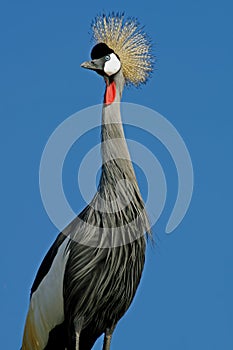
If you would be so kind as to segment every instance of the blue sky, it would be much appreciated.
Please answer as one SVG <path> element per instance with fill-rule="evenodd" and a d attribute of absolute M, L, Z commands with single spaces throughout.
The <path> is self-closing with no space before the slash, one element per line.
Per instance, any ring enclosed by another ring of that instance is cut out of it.
<path fill-rule="evenodd" d="M 142 281 L 136 297 L 130 310 L 119 323 L 113 338 L 112 349 L 137 349 L 146 348 L 164 350 L 224 349 L 229 350 L 233 349 L 233 294 L 232 271 L 233 263 L 232 194 L 232 81 L 233 77 L 232 22 L 232 6 L 230 1 L 127 1 L 117 1 L 117 7 L 103 1 L 85 2 L 42 1 L 35 3 L 28 1 L 2 1 L 0 10 L 1 42 L 1 77 L 0 81 L 1 111 L 1 187 L 2 239 L 0 259 L 1 273 L 0 282 L 1 302 L 1 347 L 6 350 L 19 349 L 28 305 L 30 287 L 38 267 L 45 253 L 57 234 L 57 229 L 48 218 L 41 201 L 38 182 L 38 172 L 41 154 L 49 136 L 58 125 L 70 115 L 84 108 L 101 102 L 104 86 L 100 78 L 80 68 L 80 63 L 89 57 L 91 47 L 89 31 L 92 18 L 102 11 L 125 11 L 126 15 L 138 17 L 155 44 L 154 49 L 157 58 L 156 69 L 152 78 L 145 87 L 127 89 L 124 94 L 124 101 L 138 103 L 154 109 L 166 117 L 177 129 L 185 141 L 192 158 L 195 178 L 195 187 L 192 202 L 188 212 L 180 226 L 170 235 L 165 234 L 164 229 L 173 206 L 177 187 L 177 179 L 174 165 L 163 147 L 157 142 L 147 139 L 148 144 L 162 164 L 168 183 L 168 195 L 165 208 L 159 221 L 154 227 L 156 246 L 148 248 L 146 265 Z M 75 150 L 86 149 L 94 139 L 88 138 L 74 148 L 65 168 L 64 185 L 69 199 L 77 212 L 82 209 L 83 203 L 76 188 L 76 165 Z M 143 138 L 142 134 L 127 130 L 135 138 Z M 142 193 L 146 189 L 142 180 Z M 99 342 L 94 349 L 100 349 Z"/>

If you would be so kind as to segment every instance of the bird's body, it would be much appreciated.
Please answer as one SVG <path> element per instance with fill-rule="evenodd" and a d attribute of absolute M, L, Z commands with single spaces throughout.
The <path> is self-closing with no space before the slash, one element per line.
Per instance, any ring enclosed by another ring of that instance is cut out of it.
<path fill-rule="evenodd" d="M 149 227 L 148 221 L 143 202 L 137 183 L 124 135 L 120 112 L 120 102 L 125 81 L 120 61 L 113 51 L 107 45 L 97 44 L 92 51 L 92 61 L 84 64 L 85 68 L 93 69 L 105 77 L 106 87 L 102 117 L 102 172 L 98 190 L 92 201 L 68 226 L 57 238 L 45 257 L 39 269 L 31 291 L 30 305 L 25 327 L 22 350 L 90 350 L 98 337 L 104 332 L 105 336 L 103 350 L 109 350 L 111 337 L 117 323 L 131 304 L 140 280 L 144 264 L 146 243 L 145 234 Z"/>
<path fill-rule="evenodd" d="M 76 321 L 81 323 L 82 330 L 80 336 L 79 350 L 90 350 L 98 337 L 109 329 L 113 329 L 118 321 L 123 315 L 128 308 L 135 294 L 141 275 L 144 263 L 145 243 L 144 236 L 138 241 L 136 241 L 131 244 L 120 247 L 110 248 L 100 248 L 98 249 L 78 244 L 72 241 L 70 242 L 69 253 L 64 280 L 64 286 L 69 287 L 64 292 L 64 316 L 61 315 L 62 306 L 57 301 L 63 297 L 60 288 L 56 288 L 56 284 L 50 287 L 45 297 L 42 292 L 40 296 L 32 287 L 32 297 L 31 302 L 34 301 L 34 310 L 30 310 L 29 314 L 34 316 L 33 320 L 30 319 L 26 329 L 25 340 L 26 341 L 24 349 L 28 349 L 65 350 L 65 349 L 76 350 L 75 339 L 75 320 L 77 316 L 81 318 Z M 68 242 L 69 239 L 61 233 L 50 250 L 51 258 L 57 250 L 58 246 Z M 53 328 L 48 326 L 48 316 L 45 323 L 43 325 L 42 315 L 47 317 L 47 313 L 52 319 Z M 35 334 L 37 341 L 41 339 L 40 342 L 34 344 Z M 27 329 L 31 330 L 31 334 L 27 334 Z M 44 289 L 41 285 L 37 290 Z M 55 309 L 51 306 L 56 305 Z M 80 276 L 77 277 L 77 271 Z M 47 302 L 45 306 L 45 299 Z"/>

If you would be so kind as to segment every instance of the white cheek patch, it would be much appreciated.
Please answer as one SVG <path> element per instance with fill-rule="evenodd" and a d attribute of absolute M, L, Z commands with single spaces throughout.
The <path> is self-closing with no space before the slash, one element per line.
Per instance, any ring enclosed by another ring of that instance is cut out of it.
<path fill-rule="evenodd" d="M 108 56 L 110 56 L 110 60 L 105 62 L 104 68 L 104 72 L 109 76 L 110 76 L 116 73 L 120 70 L 121 66 L 121 62 L 120 61 L 114 53 L 112 53 Z"/>

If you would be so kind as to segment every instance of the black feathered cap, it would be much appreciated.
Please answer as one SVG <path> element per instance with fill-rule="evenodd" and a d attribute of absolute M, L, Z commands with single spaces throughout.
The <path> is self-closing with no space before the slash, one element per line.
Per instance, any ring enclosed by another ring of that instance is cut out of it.
<path fill-rule="evenodd" d="M 91 59 L 98 59 L 106 55 L 108 55 L 115 52 L 104 43 L 98 43 L 98 44 L 94 46 L 91 52 Z"/>

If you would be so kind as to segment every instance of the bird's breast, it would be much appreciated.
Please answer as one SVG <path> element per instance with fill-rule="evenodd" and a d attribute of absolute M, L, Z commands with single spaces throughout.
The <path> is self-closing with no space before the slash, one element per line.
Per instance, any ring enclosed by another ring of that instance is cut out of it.
<path fill-rule="evenodd" d="M 88 247 L 73 246 L 71 250 L 65 276 L 64 284 L 65 312 L 73 317 L 82 317 L 84 321 L 84 328 L 92 326 L 94 330 L 96 327 L 96 333 L 102 332 L 112 323 L 120 319 L 128 308 L 135 294 L 143 270 L 145 255 L 145 239 L 144 236 L 134 242 L 124 246 L 108 249 L 95 249 Z"/>

